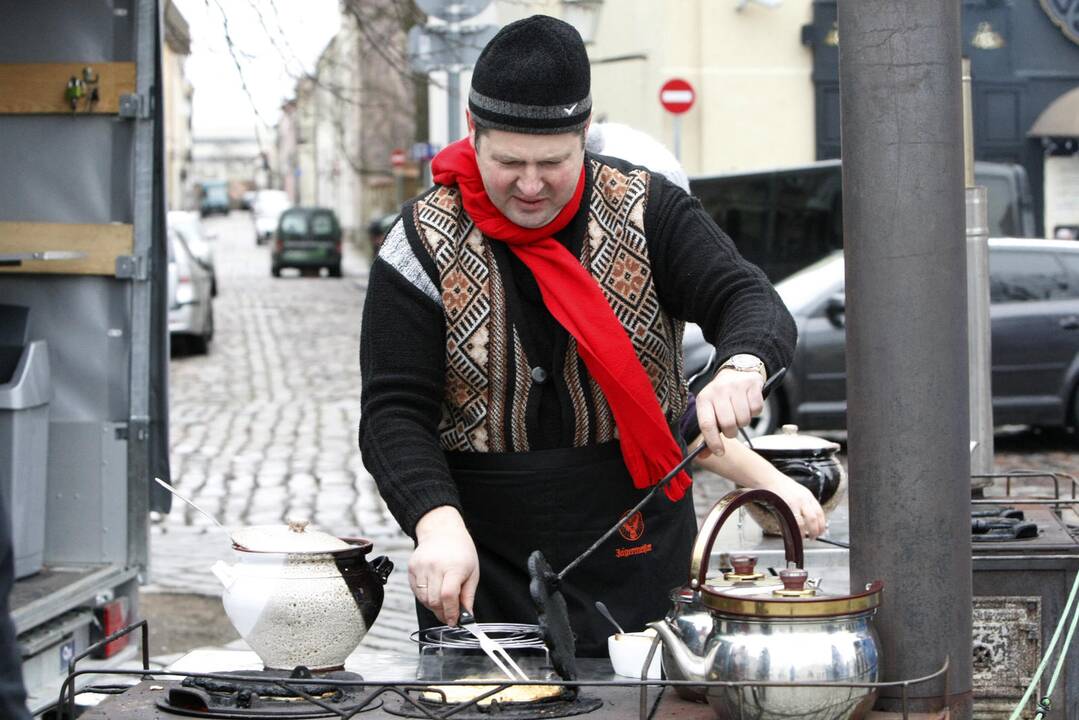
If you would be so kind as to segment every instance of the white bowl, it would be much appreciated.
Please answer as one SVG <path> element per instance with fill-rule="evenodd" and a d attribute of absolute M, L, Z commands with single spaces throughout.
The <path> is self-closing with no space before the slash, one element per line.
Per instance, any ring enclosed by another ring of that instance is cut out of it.
<path fill-rule="evenodd" d="M 608 649 L 614 671 L 617 675 L 631 678 L 640 679 L 646 658 L 655 636 L 655 631 L 647 630 L 642 632 L 624 633 L 618 633 L 608 637 Z M 647 674 L 647 679 L 661 679 L 661 668 L 662 646 L 657 647 Z"/>

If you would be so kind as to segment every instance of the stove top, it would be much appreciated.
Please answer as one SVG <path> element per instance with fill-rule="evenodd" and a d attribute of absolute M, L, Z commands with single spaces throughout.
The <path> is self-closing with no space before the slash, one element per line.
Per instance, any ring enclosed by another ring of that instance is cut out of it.
<path fill-rule="evenodd" d="M 306 679 L 289 677 L 289 673 L 260 673 L 257 655 L 248 651 L 209 649 L 191 651 L 167 669 L 175 673 L 214 674 L 210 679 L 170 676 L 160 672 L 157 678 L 145 679 L 124 692 L 107 698 L 83 714 L 80 720 L 177 720 L 186 717 L 238 720 L 291 718 L 347 718 L 387 720 L 391 718 L 431 718 L 450 717 L 461 720 L 489 720 L 493 717 L 509 720 L 534 720 L 585 715 L 596 720 L 622 720 L 640 715 L 640 689 L 625 679 L 613 675 L 608 659 L 578 659 L 582 681 L 620 681 L 623 685 L 584 685 L 547 700 L 531 703 L 505 702 L 479 708 L 430 701 L 422 696 L 420 687 L 432 681 L 417 681 L 418 655 L 367 651 L 360 649 L 346 662 L 346 672 L 319 675 L 310 682 L 325 681 L 311 686 Z M 270 697 L 279 691 L 279 683 L 303 689 L 326 707 L 314 705 L 296 697 Z M 232 687 L 230 676 L 261 677 L 261 687 L 241 684 L 239 689 Z M 216 711 L 207 710 L 205 698 L 219 693 Z M 357 688 L 341 688 L 341 683 L 350 680 L 364 682 Z M 650 703 L 653 708 L 662 694 L 652 690 Z"/>

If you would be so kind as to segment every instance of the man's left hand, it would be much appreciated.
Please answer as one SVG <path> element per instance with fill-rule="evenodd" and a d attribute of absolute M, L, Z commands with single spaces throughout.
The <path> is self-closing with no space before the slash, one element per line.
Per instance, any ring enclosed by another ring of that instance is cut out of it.
<path fill-rule="evenodd" d="M 748 426 L 754 417 L 760 413 L 764 406 L 762 391 L 764 380 L 760 373 L 725 368 L 698 394 L 696 408 L 701 432 L 710 452 L 717 455 L 724 454 L 722 437 L 735 438 L 740 427 Z"/>

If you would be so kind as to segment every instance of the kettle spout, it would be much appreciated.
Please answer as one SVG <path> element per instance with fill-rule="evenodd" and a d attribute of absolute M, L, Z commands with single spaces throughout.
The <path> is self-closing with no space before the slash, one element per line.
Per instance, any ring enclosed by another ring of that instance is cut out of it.
<path fill-rule="evenodd" d="M 704 681 L 710 668 L 709 657 L 696 655 L 688 648 L 686 644 L 667 620 L 660 620 L 648 624 L 658 634 L 667 653 L 665 659 L 669 657 L 673 660 L 677 668 L 677 674 L 682 678 L 689 680 Z M 675 674 L 668 671 L 668 676 L 674 678 Z"/>
<path fill-rule="evenodd" d="M 229 590 L 236 579 L 236 576 L 231 565 L 229 565 L 223 561 L 219 560 L 211 566 L 211 570 L 216 577 L 221 581 L 226 591 Z"/>

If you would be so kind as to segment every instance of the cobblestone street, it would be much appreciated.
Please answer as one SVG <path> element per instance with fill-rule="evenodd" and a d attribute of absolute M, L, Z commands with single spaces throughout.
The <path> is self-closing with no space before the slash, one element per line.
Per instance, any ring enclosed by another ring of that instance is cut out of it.
<path fill-rule="evenodd" d="M 206 220 L 205 231 L 214 234 L 219 293 L 215 301 L 215 337 L 207 356 L 175 356 L 171 362 L 170 412 L 171 460 L 174 487 L 229 526 L 280 523 L 287 519 L 306 519 L 335 534 L 365 536 L 375 543 L 375 554 L 387 554 L 403 569 L 411 546 L 381 502 L 370 475 L 363 468 L 356 442 L 359 413 L 358 332 L 367 264 L 358 254 L 346 254 L 343 278 L 286 276 L 271 278 L 268 246 L 255 246 L 253 225 L 247 213 L 233 213 L 226 219 Z M 154 523 L 151 532 L 151 591 L 220 594 L 220 585 L 209 569 L 215 560 L 231 557 L 228 540 L 203 517 L 177 500 L 171 512 Z M 414 625 L 411 597 L 402 571 L 392 573 L 383 613 L 366 643 L 398 643 Z"/>
<path fill-rule="evenodd" d="M 175 356 L 171 362 L 171 460 L 174 486 L 228 526 L 281 523 L 286 519 L 307 519 L 333 534 L 366 536 L 375 543 L 373 555 L 388 555 L 397 565 L 390 577 L 383 611 L 364 644 L 372 649 L 401 649 L 416 624 L 405 570 L 411 544 L 388 513 L 362 463 L 356 440 L 359 412 L 359 328 L 368 261 L 347 247 L 343 279 L 291 276 L 271 278 L 268 246 L 256 246 L 250 216 L 235 212 L 227 218 L 205 221 L 205 230 L 218 235 L 215 247 L 220 292 L 215 301 L 216 335 L 207 356 Z M 151 531 L 151 583 L 146 592 L 219 595 L 221 586 L 209 570 L 214 561 L 232 556 L 227 538 L 197 513 L 176 500 L 172 512 L 154 521 Z M 997 469 L 1032 468 L 1079 472 L 1072 435 L 1063 432 L 1039 433 L 1017 430 L 997 436 Z M 721 478 L 698 474 L 695 492 L 698 514 L 703 514 L 728 486 Z"/>

